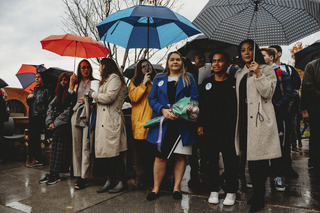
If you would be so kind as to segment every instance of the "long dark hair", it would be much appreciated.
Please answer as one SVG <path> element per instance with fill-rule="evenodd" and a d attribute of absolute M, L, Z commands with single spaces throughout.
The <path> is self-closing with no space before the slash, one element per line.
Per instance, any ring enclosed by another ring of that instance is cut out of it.
<path fill-rule="evenodd" d="M 84 59 L 80 61 L 78 65 L 77 71 L 77 75 L 78 81 L 77 83 L 80 83 L 83 77 L 81 71 L 81 63 L 83 62 L 87 62 L 89 67 L 90 67 L 89 81 L 90 80 L 94 80 L 93 73 L 92 75 L 93 71 L 92 67 L 89 61 L 85 59 Z"/>
<path fill-rule="evenodd" d="M 151 64 L 147 59 L 143 59 L 139 61 L 136 66 L 135 71 L 134 78 L 133 76 L 132 81 L 133 83 L 136 87 L 140 85 L 144 78 L 144 74 L 142 72 L 142 63 L 146 62 L 151 66 L 152 70 L 151 74 L 150 79 L 153 80 L 156 74 L 156 72 L 154 68 Z"/>
<path fill-rule="evenodd" d="M 182 67 L 180 71 L 179 70 L 179 75 L 178 75 L 180 79 L 180 76 L 182 76 L 183 83 L 186 87 L 187 86 L 191 85 L 191 81 L 187 73 L 185 66 L 183 62 L 182 55 L 177 51 L 172 51 L 174 52 L 170 52 L 167 57 L 166 66 L 163 72 L 161 73 L 165 74 L 169 74 L 170 71 L 168 65 L 169 60 L 172 54 L 178 54 L 180 57 L 182 61 Z"/>
<path fill-rule="evenodd" d="M 58 104 L 63 104 L 65 101 L 69 93 L 68 92 L 68 85 L 67 85 L 63 88 L 60 83 L 63 78 L 66 78 L 70 83 L 70 76 L 73 74 L 66 72 L 64 72 L 59 76 L 56 87 L 55 92 L 56 99 Z"/>
<path fill-rule="evenodd" d="M 244 43 L 249 43 L 253 48 L 255 45 L 255 54 L 254 52 L 255 57 L 255 61 L 260 64 L 266 64 L 264 58 L 258 45 L 251 39 L 247 39 L 243 41 L 239 44 L 238 49 L 238 51 L 239 57 L 242 63 L 245 64 L 245 63 L 242 58 L 241 55 L 241 48 Z"/>
<path fill-rule="evenodd" d="M 99 84 L 101 86 L 107 80 L 109 76 L 113 73 L 117 74 L 120 78 L 122 84 L 124 85 L 125 83 L 124 77 L 123 76 L 114 60 L 110 58 L 103 58 L 100 62 L 100 66 L 103 66 L 102 71 L 100 74 L 101 78 L 101 80 Z"/>

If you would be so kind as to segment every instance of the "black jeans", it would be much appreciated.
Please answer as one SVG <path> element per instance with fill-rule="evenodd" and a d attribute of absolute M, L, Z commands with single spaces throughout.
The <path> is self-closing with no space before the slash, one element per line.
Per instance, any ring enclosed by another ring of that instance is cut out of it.
<path fill-rule="evenodd" d="M 28 155 L 30 160 L 35 160 L 42 161 L 41 156 L 41 146 L 40 135 L 43 131 L 45 128 L 45 126 L 44 119 L 38 118 L 30 118 L 29 133 L 28 151 Z"/>
<path fill-rule="evenodd" d="M 224 175 L 226 183 L 226 188 L 223 190 L 228 193 L 236 193 L 238 186 L 238 163 L 239 165 L 238 159 L 236 155 L 234 143 L 234 137 L 230 136 L 230 134 L 226 133 L 216 133 L 214 134 L 207 134 L 206 138 L 208 145 L 207 157 L 209 162 L 208 168 L 208 172 L 210 184 L 210 190 L 213 191 L 218 192 L 223 180 L 221 180 L 219 173 L 219 156 L 220 152 L 222 153 L 224 166 Z"/>
<path fill-rule="evenodd" d="M 281 152 L 281 156 L 280 158 L 272 159 L 270 160 L 271 164 L 271 170 L 276 177 L 281 177 L 285 175 L 285 171 L 288 171 L 291 167 L 291 151 L 290 147 L 291 147 L 290 139 L 289 128 L 286 121 L 281 119 L 277 119 L 278 132 L 282 134 L 282 136 L 279 136 L 280 142 Z"/>

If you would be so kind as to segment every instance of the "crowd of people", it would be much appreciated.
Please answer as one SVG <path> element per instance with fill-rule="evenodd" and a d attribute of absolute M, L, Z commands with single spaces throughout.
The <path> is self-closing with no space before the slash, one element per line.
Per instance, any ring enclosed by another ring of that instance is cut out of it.
<path fill-rule="evenodd" d="M 68 172 L 72 167 L 73 174 L 77 179 L 73 188 L 80 190 L 86 187 L 93 157 L 99 169 L 104 171 L 105 183 L 96 193 L 116 193 L 126 189 L 127 165 L 125 161 L 125 151 L 131 152 L 128 143 L 132 143 L 137 153 L 137 160 L 142 169 L 138 177 L 139 185 L 151 189 L 145 198 L 150 202 L 160 197 L 160 189 L 171 162 L 174 179 L 172 185 L 172 198 L 178 200 L 182 199 L 181 182 L 188 162 L 191 166 L 189 187 L 194 189 L 200 185 L 201 179 L 198 173 L 205 172 L 208 176 L 210 193 L 208 203 L 219 204 L 219 192 L 222 187 L 226 195 L 222 205 L 234 205 L 239 185 L 239 179 L 246 181 L 248 187 L 253 187 L 253 194 L 249 201 L 251 213 L 265 208 L 265 182 L 269 175 L 274 181 L 274 186 L 277 191 L 285 191 L 285 178 L 298 178 L 298 173 L 292 169 L 291 149 L 297 148 L 296 142 L 300 135 L 300 107 L 304 121 L 309 124 L 311 129 L 310 148 L 311 161 L 318 181 L 320 180 L 320 166 L 319 147 L 320 95 L 320 60 L 316 59 L 307 65 L 302 85 L 302 98 L 301 107 L 298 91 L 301 85 L 301 80 L 295 68 L 280 62 L 282 51 L 280 46 L 276 45 L 261 49 L 253 40 L 247 39 L 240 43 L 238 50 L 238 58 L 231 60 L 227 53 L 219 50 L 210 54 L 211 66 L 211 75 L 198 84 L 199 68 L 205 65 L 205 57 L 203 53 L 195 53 L 193 65 L 190 60 L 176 51 L 169 53 L 164 71 L 158 74 L 149 61 L 145 59 L 138 61 L 128 89 L 123 75 L 112 58 L 104 58 L 99 62 L 100 79 L 98 91 L 91 88 L 94 80 L 91 63 L 85 59 L 79 63 L 77 74 L 62 73 L 59 78 L 52 98 L 39 72 L 35 78 L 37 86 L 27 98 L 30 109 L 29 118 L 30 122 L 28 155 L 26 167 L 43 166 L 40 143 L 40 133 L 45 128 L 51 130 L 53 134 L 49 172 L 39 183 L 54 184 L 61 180 L 60 173 Z M 189 97 L 193 101 L 198 102 L 200 110 L 197 122 L 188 121 L 173 112 L 172 106 L 185 97 Z M 132 105 L 131 129 L 126 129 L 125 119 L 122 110 L 126 93 Z M 160 124 L 144 129 L 145 122 L 160 116 Z M 127 131 L 132 131 L 133 141 L 127 139 Z M 221 173 L 220 154 L 223 160 L 223 175 Z M 245 175 L 248 166 L 249 176 Z"/>

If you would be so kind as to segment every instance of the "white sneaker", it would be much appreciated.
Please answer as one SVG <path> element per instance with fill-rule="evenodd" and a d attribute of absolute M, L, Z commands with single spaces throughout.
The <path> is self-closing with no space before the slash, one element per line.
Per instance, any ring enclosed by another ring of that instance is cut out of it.
<path fill-rule="evenodd" d="M 223 202 L 223 205 L 231 206 L 235 204 L 236 198 L 236 193 L 227 193 L 227 194 Z"/>
<path fill-rule="evenodd" d="M 218 204 L 219 202 L 219 196 L 218 192 L 212 192 L 211 191 L 210 196 L 208 200 L 209 203 L 212 204 Z"/>

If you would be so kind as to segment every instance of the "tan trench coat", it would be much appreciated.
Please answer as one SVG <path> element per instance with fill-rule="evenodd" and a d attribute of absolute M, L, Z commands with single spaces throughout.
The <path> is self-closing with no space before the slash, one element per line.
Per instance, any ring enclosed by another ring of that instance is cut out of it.
<path fill-rule="evenodd" d="M 267 65 L 260 65 L 260 71 L 263 75 L 257 79 L 254 73 L 250 78 L 251 72 L 248 76 L 247 83 L 248 122 L 247 143 L 247 160 L 250 161 L 272 159 L 281 157 L 281 152 L 276 120 L 274 109 L 272 102 L 272 98 L 276 85 L 277 79 L 274 71 L 272 67 Z M 241 80 L 245 74 L 249 73 L 249 70 L 246 66 L 236 72 L 236 88 L 238 108 L 237 113 L 239 118 L 239 87 Z M 235 144 L 237 155 L 240 155 L 239 145 L 238 118 L 237 120 L 235 138 Z M 259 112 L 264 118 L 262 119 L 257 118 Z"/>
<path fill-rule="evenodd" d="M 122 107 L 124 100 L 126 89 L 126 85 L 122 85 L 121 81 L 119 76 L 115 74 L 111 74 L 104 84 L 99 88 L 99 92 L 93 93 L 93 98 L 97 104 L 97 112 L 95 132 L 95 154 L 97 158 L 108 158 L 118 156 L 120 152 L 127 150 L 127 146 L 125 126 L 124 119 L 122 111 Z"/>

